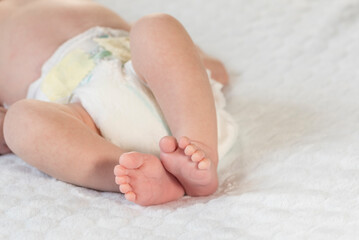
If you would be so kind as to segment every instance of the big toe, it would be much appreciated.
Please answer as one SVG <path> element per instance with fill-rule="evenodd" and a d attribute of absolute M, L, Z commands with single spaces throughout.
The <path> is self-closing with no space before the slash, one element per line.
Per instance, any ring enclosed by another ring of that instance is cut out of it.
<path fill-rule="evenodd" d="M 165 136 L 160 140 L 159 144 L 161 151 L 166 153 L 170 153 L 174 152 L 177 148 L 177 143 L 176 139 L 172 136 Z"/>
<path fill-rule="evenodd" d="M 148 157 L 147 154 L 140 153 L 136 152 L 126 152 L 128 153 L 123 153 L 120 157 L 119 161 L 120 165 L 128 169 L 136 169 L 142 166 L 146 158 Z"/>

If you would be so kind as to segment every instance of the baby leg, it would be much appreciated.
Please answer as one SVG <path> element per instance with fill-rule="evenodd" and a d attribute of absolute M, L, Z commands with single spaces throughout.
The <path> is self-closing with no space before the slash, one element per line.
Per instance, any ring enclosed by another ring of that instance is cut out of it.
<path fill-rule="evenodd" d="M 116 161 L 123 151 L 115 146 L 109 143 L 99 135 L 96 128 L 87 114 L 79 104 L 64 105 L 33 100 L 21 100 L 10 107 L 5 117 L 4 128 L 4 134 L 6 142 L 11 150 L 25 161 L 42 171 L 60 180 L 82 186 L 105 191 L 116 191 L 117 187 L 113 180 L 112 167 L 114 167 Z"/>
<path fill-rule="evenodd" d="M 174 137 L 178 140 L 183 136 L 187 136 L 187 142 L 179 145 L 170 138 L 161 148 L 163 152 L 161 159 L 166 169 L 176 176 L 184 187 L 187 194 L 195 196 L 212 194 L 216 190 L 218 185 L 217 172 L 218 157 L 217 148 L 217 129 L 216 114 L 213 96 L 208 77 L 198 50 L 181 24 L 172 17 L 164 14 L 158 14 L 142 18 L 133 25 L 130 36 L 133 66 L 139 76 L 147 82 L 160 106 Z M 187 162 L 194 163 L 192 157 L 185 154 L 185 148 L 190 145 L 196 146 L 196 150 L 204 153 L 205 157 L 191 165 Z M 198 175 L 195 181 L 183 173 L 189 171 Z M 201 181 L 201 175 L 207 176 Z"/>
<path fill-rule="evenodd" d="M 11 150 L 25 161 L 42 171 L 60 180 L 81 186 L 103 191 L 111 191 L 118 192 L 119 189 L 114 180 L 113 170 L 119 158 L 124 152 L 123 150 L 101 137 L 91 118 L 79 103 L 66 105 L 30 100 L 22 100 L 11 106 L 5 117 L 4 130 L 6 141 Z M 153 196 L 150 200 L 140 194 L 134 201 L 144 205 L 155 204 L 174 200 L 183 196 L 183 189 L 177 181 L 173 181 L 173 176 L 165 171 L 159 159 L 152 155 L 152 173 L 152 179 L 157 179 L 162 183 L 153 184 L 155 189 L 160 185 L 163 191 L 157 190 L 156 194 L 160 196 Z M 146 176 L 138 176 L 134 170 L 145 171 L 148 166 L 144 163 L 139 163 L 131 174 L 136 177 L 132 182 L 136 183 L 136 181 L 147 182 Z M 167 188 L 176 189 L 171 194 L 163 194 Z M 131 190 L 136 193 L 139 189 L 135 188 Z"/>

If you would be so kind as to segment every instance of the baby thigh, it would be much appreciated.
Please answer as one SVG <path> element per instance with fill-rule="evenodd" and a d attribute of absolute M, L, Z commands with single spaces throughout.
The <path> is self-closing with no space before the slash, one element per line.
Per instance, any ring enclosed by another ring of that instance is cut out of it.
<path fill-rule="evenodd" d="M 60 180 L 74 184 L 99 190 L 108 191 L 118 191 L 118 186 L 114 183 L 113 169 L 123 151 L 100 136 L 92 120 L 80 104 L 76 104 L 64 105 L 33 100 L 21 100 L 10 107 L 6 115 L 4 125 L 4 131 L 5 141 L 11 150 L 25 161 L 42 171 Z"/>

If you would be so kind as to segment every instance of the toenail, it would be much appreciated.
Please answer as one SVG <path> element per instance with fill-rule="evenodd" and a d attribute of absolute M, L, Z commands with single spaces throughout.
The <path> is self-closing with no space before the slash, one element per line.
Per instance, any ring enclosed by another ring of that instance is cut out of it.
<path fill-rule="evenodd" d="M 128 169 L 120 165 L 119 165 L 117 173 L 119 173 L 116 175 L 127 175 L 128 173 Z"/>
<path fill-rule="evenodd" d="M 119 166 L 120 165 L 116 165 L 114 169 L 114 175 L 118 175 L 118 174 L 119 168 L 118 170 Z"/>
<path fill-rule="evenodd" d="M 125 198 L 129 201 L 133 201 L 132 202 L 136 200 L 136 194 L 132 192 L 129 192 L 125 194 Z"/>
<path fill-rule="evenodd" d="M 211 164 L 211 163 L 206 157 L 205 159 L 198 163 L 198 168 L 202 170 L 204 170 L 209 169 L 209 168 Z"/>
<path fill-rule="evenodd" d="M 120 191 L 123 193 L 127 193 L 131 191 L 132 189 L 130 185 L 128 184 L 121 184 L 120 187 Z"/>
<path fill-rule="evenodd" d="M 122 175 L 126 175 L 127 173 L 127 169 L 120 165 L 117 165 L 114 169 L 114 174 L 117 176 Z"/>
<path fill-rule="evenodd" d="M 115 183 L 119 185 L 120 183 L 121 185 L 121 181 L 119 177 L 116 177 L 115 179 Z"/>
<path fill-rule="evenodd" d="M 191 160 L 195 162 L 197 162 L 203 159 L 205 156 L 204 152 L 200 150 L 198 150 L 191 156 Z"/>
<path fill-rule="evenodd" d="M 128 176 L 123 176 L 119 177 L 116 177 L 115 180 L 116 184 L 120 185 L 121 184 L 129 183 L 129 179 L 130 180 Z"/>
<path fill-rule="evenodd" d="M 187 155 L 188 156 L 193 154 L 196 150 L 195 146 L 191 145 L 188 145 L 185 149 L 184 151 L 186 156 Z"/>

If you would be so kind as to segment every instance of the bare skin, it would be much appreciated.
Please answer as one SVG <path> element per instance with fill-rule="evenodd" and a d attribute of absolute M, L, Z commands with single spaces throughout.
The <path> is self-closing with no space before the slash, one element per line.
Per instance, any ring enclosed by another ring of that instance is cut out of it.
<path fill-rule="evenodd" d="M 6 143 L 5 142 L 3 131 L 1 131 L 0 132 L 0 155 L 3 154 L 9 153 L 11 152 Z M 3 125 L 6 112 L 6 109 L 0 106 L 0 128 L 1 130 L 3 129 Z"/>
<path fill-rule="evenodd" d="M 207 75 L 204 66 L 208 67 L 212 72 L 214 78 L 224 83 L 228 82 L 228 76 L 222 64 L 217 60 L 206 55 L 196 47 L 180 23 L 170 16 L 161 14 L 144 17 L 131 26 L 116 14 L 98 4 L 85 0 L 32 0 L 2 0 L 0 4 L 0 80 L 0 102 L 11 106 L 6 114 L 5 108 L 0 108 L 0 124 L 3 134 L 0 134 L 0 154 L 12 151 L 25 161 L 55 178 L 74 184 L 103 191 L 124 192 L 127 199 L 141 205 L 159 204 L 178 199 L 185 193 L 192 196 L 204 196 L 213 193 L 218 186 L 217 167 L 218 162 L 217 143 L 217 129 L 214 102 Z M 56 49 L 61 43 L 93 26 L 106 26 L 130 31 L 132 58 L 134 68 L 139 76 L 148 83 L 158 102 L 174 137 L 164 136 L 160 143 L 161 157 L 135 152 L 128 153 L 102 138 L 92 119 L 79 103 L 75 104 L 62 105 L 31 100 L 24 100 L 28 86 L 39 77 L 42 64 Z M 18 66 L 22 66 L 22 71 L 18 71 Z"/>

